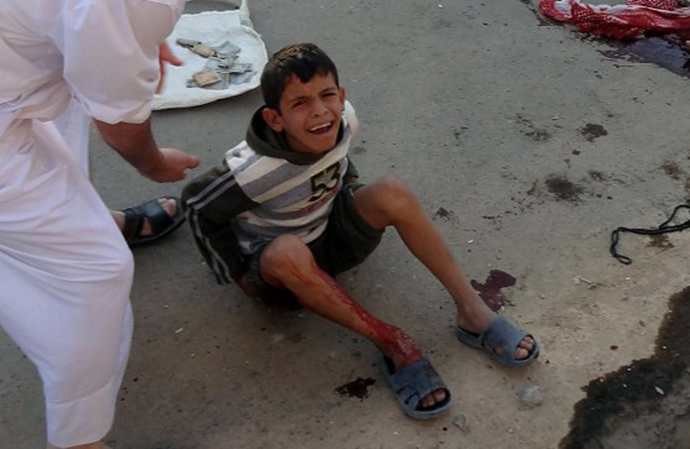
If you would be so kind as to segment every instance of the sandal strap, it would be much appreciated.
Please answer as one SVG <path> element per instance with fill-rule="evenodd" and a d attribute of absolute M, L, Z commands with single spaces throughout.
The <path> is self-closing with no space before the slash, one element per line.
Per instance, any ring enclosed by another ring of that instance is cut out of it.
<path fill-rule="evenodd" d="M 483 343 L 484 346 L 492 349 L 501 346 L 515 350 L 521 341 L 527 333 L 513 324 L 503 316 L 499 315 L 491 324 L 484 334 Z"/>
<path fill-rule="evenodd" d="M 424 397 L 439 389 L 444 389 L 449 397 L 450 394 L 440 376 L 426 357 L 421 359 L 396 371 L 390 359 L 385 360 L 390 370 L 392 367 L 391 385 L 396 394 L 400 396 L 406 404 L 414 409 Z"/>
<path fill-rule="evenodd" d="M 139 236 L 145 222 L 145 216 L 140 209 L 140 205 L 135 207 L 129 208 L 122 210 L 125 216 L 124 225 L 122 232 L 124 239 L 128 241 Z"/>
<path fill-rule="evenodd" d="M 135 207 L 140 210 L 143 216 L 148 219 L 150 225 L 152 230 L 152 234 L 156 235 L 162 232 L 174 224 L 174 220 L 165 210 L 161 205 L 159 199 L 154 199 Z M 161 199 L 169 199 L 165 197 Z"/>

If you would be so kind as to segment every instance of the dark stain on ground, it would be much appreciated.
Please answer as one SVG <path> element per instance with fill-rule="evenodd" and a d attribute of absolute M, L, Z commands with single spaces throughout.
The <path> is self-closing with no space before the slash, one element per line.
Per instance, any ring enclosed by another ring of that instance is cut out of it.
<path fill-rule="evenodd" d="M 455 214 L 451 211 L 449 211 L 442 207 L 440 207 L 437 211 L 434 216 L 434 218 L 440 218 L 444 220 L 449 221 L 455 217 Z"/>
<path fill-rule="evenodd" d="M 580 195 L 583 193 L 584 189 L 576 184 L 561 176 L 556 175 L 552 175 L 544 181 L 550 193 L 556 196 L 559 201 L 565 201 L 573 203 L 576 203 L 580 201 Z"/>
<path fill-rule="evenodd" d="M 599 51 L 602 55 L 608 58 L 638 63 L 652 63 L 684 77 L 690 77 L 690 56 L 686 50 L 682 46 L 680 38 L 675 34 L 655 35 L 651 31 L 645 34 L 646 38 L 633 41 L 628 43 L 624 43 L 612 41 L 606 41 L 615 48 L 611 50 Z"/>
<path fill-rule="evenodd" d="M 507 304 L 512 305 L 505 297 L 501 291 L 502 288 L 514 286 L 516 282 L 516 278 L 509 274 L 500 270 L 491 270 L 484 284 L 479 283 L 475 280 L 471 280 L 471 284 L 474 289 L 490 308 L 494 311 L 498 311 Z"/>
<path fill-rule="evenodd" d="M 646 247 L 653 247 L 665 249 L 669 249 L 675 247 L 669 240 L 668 235 L 664 234 L 654 235 L 649 236 L 649 242 Z"/>
<path fill-rule="evenodd" d="M 465 126 L 460 126 L 460 128 L 453 131 L 454 137 L 456 141 L 457 142 L 458 142 L 462 139 L 461 138 L 469 128 Z"/>
<path fill-rule="evenodd" d="M 611 433 L 612 422 L 618 419 L 630 419 L 659 409 L 661 402 L 667 399 L 687 371 L 690 360 L 690 286 L 669 298 L 669 311 L 665 316 L 661 325 L 654 355 L 647 359 L 636 360 L 614 372 L 593 380 L 583 389 L 588 395 L 575 405 L 575 414 L 571 422 L 571 431 L 559 444 L 560 449 L 577 449 L 593 447 L 604 447 L 599 440 Z"/>
<path fill-rule="evenodd" d="M 356 398 L 363 399 L 368 397 L 369 392 L 368 387 L 375 384 L 375 380 L 371 378 L 364 379 L 359 376 L 356 380 L 336 388 L 335 392 L 342 396 L 347 396 L 352 398 Z"/>
<path fill-rule="evenodd" d="M 551 137 L 550 133 L 543 129 L 535 127 L 532 121 L 521 114 L 516 114 L 516 122 L 523 127 L 522 133 L 531 139 L 536 142 L 543 142 L 548 141 Z"/>
<path fill-rule="evenodd" d="M 535 129 L 531 131 L 525 132 L 525 135 L 531 138 L 533 141 L 538 142 L 543 142 L 548 141 L 551 137 L 550 132 L 549 134 L 546 130 L 540 129 L 536 129 L 535 127 Z"/>
<path fill-rule="evenodd" d="M 600 124 L 596 124 L 588 123 L 580 130 L 581 134 L 585 137 L 587 141 L 591 142 L 600 137 L 608 134 L 607 130 Z"/>
<path fill-rule="evenodd" d="M 606 177 L 603 173 L 595 170 L 591 170 L 587 173 L 589 173 L 589 175 L 594 181 L 601 182 L 605 181 Z"/>
<path fill-rule="evenodd" d="M 361 154 L 366 152 L 367 151 L 365 147 L 361 146 L 357 146 L 353 148 L 353 153 L 356 154 Z"/>
<path fill-rule="evenodd" d="M 675 162 L 667 161 L 662 164 L 661 168 L 669 178 L 676 180 L 680 180 L 685 173 Z"/>

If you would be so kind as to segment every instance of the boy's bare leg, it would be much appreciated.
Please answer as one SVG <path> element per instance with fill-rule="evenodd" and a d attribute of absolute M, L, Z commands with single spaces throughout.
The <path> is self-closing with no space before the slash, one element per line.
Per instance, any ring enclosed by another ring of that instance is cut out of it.
<path fill-rule="evenodd" d="M 397 231 L 408 248 L 431 272 L 446 288 L 457 305 L 457 324 L 464 330 L 478 334 L 486 330 L 496 315 L 481 299 L 471 285 L 437 230 L 422 209 L 415 197 L 400 179 L 389 177 L 355 190 L 354 196 L 356 208 L 362 217 L 374 228 L 383 229 L 388 226 L 393 226 Z M 514 354 L 517 360 L 527 358 L 534 344 L 533 339 L 527 336 L 520 343 Z M 499 353 L 502 348 L 494 348 Z"/>
<path fill-rule="evenodd" d="M 401 368 L 418 360 L 421 356 L 412 339 L 399 329 L 380 320 L 368 312 L 345 292 L 334 279 L 318 267 L 309 248 L 297 236 L 285 235 L 273 241 L 262 253 L 260 263 L 261 276 L 265 281 L 274 286 L 291 290 L 304 307 L 367 338 L 378 347 L 381 352 L 392 360 L 397 368 Z M 417 406 L 428 407 L 445 400 L 445 390 L 438 390 L 423 398 Z"/>

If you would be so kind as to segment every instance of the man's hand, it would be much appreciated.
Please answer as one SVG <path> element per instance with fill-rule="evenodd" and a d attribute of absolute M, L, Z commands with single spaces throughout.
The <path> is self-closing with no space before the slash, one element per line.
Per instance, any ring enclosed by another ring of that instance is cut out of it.
<path fill-rule="evenodd" d="M 156 182 L 175 182 L 185 178 L 187 170 L 195 168 L 200 164 L 199 158 L 172 148 L 158 148 L 152 133 L 150 119 L 140 124 L 120 123 L 112 125 L 97 120 L 93 121 L 104 140 L 144 176 Z"/>
<path fill-rule="evenodd" d="M 159 45 L 159 55 L 160 77 L 158 86 L 155 93 L 159 94 L 162 90 L 164 85 L 166 74 L 166 64 L 168 63 L 174 66 L 179 66 L 183 65 L 183 61 L 177 58 L 170 49 L 165 41 Z"/>
<path fill-rule="evenodd" d="M 199 158 L 176 149 L 172 148 L 160 148 L 159 151 L 161 155 L 160 162 L 152 166 L 146 170 L 139 170 L 142 175 L 156 182 L 175 182 L 184 179 L 188 170 L 196 168 L 200 163 Z"/>

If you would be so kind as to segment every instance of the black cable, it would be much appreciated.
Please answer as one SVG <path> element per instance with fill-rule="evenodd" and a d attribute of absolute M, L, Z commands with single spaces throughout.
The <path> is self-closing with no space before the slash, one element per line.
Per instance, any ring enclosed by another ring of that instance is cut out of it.
<path fill-rule="evenodd" d="M 619 234 L 622 232 L 627 232 L 642 235 L 658 235 L 668 233 L 681 231 L 690 228 L 690 219 L 677 225 L 669 225 L 674 219 L 679 210 L 684 209 L 690 210 L 690 204 L 676 206 L 670 217 L 655 229 L 630 228 L 620 227 L 611 232 L 611 239 L 610 252 L 615 259 L 624 264 L 631 264 L 632 259 L 618 253 L 616 248 L 620 238 Z"/>

